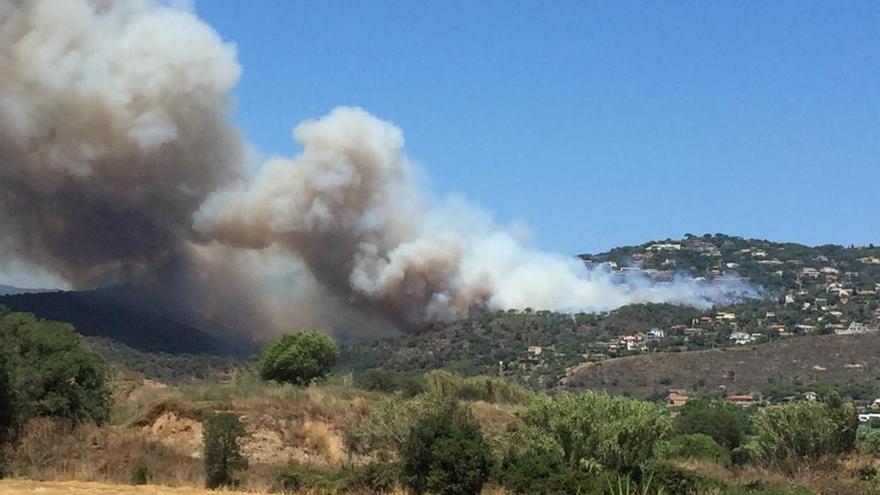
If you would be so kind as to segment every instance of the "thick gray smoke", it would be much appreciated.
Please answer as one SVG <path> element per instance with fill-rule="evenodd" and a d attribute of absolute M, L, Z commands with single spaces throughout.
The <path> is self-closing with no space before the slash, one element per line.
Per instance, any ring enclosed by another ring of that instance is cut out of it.
<path fill-rule="evenodd" d="M 237 299 L 236 288 L 243 280 L 234 267 L 196 246 L 190 218 L 210 193 L 242 176 L 242 144 L 237 132 L 227 119 L 231 91 L 241 74 L 234 45 L 224 44 L 216 33 L 189 13 L 139 0 L 113 1 L 61 0 L 0 1 L 0 246 L 5 258 L 19 259 L 55 273 L 77 288 L 131 282 L 151 285 L 174 301 L 185 292 L 188 303 L 207 314 L 228 307 L 222 299 Z M 222 282 L 230 289 L 224 294 L 207 295 L 206 288 Z M 250 310 L 229 313 L 245 317 Z"/>
<path fill-rule="evenodd" d="M 240 75 L 235 49 L 191 13 L 149 0 L 6 0 L 0 6 L 0 249 L 5 258 L 42 268 L 79 288 L 126 282 L 151 286 L 197 313 L 238 325 L 288 326 L 292 322 L 338 324 L 339 308 L 409 324 L 460 317 L 477 308 L 609 309 L 633 302 L 669 302 L 702 306 L 740 296 L 743 289 L 723 280 L 706 284 L 683 279 L 659 286 L 643 278 L 619 278 L 607 272 L 587 270 L 576 259 L 537 250 L 515 229 L 496 226 L 488 213 L 460 199 L 435 200 L 422 189 L 403 151 L 403 132 L 357 108 L 337 108 L 324 118 L 299 124 L 293 135 L 304 147 L 299 157 L 270 159 L 253 178 L 246 173 L 240 136 L 229 121 L 230 94 Z M 300 273 L 291 279 L 274 274 L 278 265 Z"/>

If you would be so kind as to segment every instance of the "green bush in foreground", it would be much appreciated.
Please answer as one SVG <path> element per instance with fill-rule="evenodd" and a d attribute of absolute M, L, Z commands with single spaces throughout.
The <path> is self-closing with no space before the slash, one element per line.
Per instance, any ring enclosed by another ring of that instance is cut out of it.
<path fill-rule="evenodd" d="M 12 416 L 12 412 L 21 419 L 39 416 L 51 416 L 67 418 L 77 421 L 94 421 L 99 423 L 108 419 L 112 402 L 111 375 L 110 368 L 102 358 L 85 347 L 82 339 L 70 324 L 41 320 L 28 313 L 11 313 L 0 309 L 0 358 L 5 364 L 5 371 L 8 375 L 8 384 L 5 397 L 0 399 L 12 403 L 4 416 Z M 0 420 L 8 423 L 11 419 L 7 417 Z"/>
<path fill-rule="evenodd" d="M 538 398 L 521 415 L 531 441 L 545 446 L 548 451 L 554 449 L 561 455 L 562 461 L 571 468 L 590 470 L 600 468 L 627 474 L 640 472 L 643 466 L 653 458 L 655 447 L 670 428 L 670 421 L 666 409 L 656 404 L 591 392 L 578 395 L 566 395 Z"/>
<path fill-rule="evenodd" d="M 730 451 L 723 446 L 718 444 L 713 438 L 705 434 L 699 433 L 694 434 L 678 435 L 671 438 L 663 447 L 661 453 L 661 457 L 668 459 L 684 459 L 707 460 L 714 462 L 722 466 L 727 467 L 731 467 L 731 458 Z"/>
<path fill-rule="evenodd" d="M 206 487 L 212 489 L 224 486 L 232 486 L 237 484 L 237 473 L 247 467 L 247 461 L 240 453 L 239 439 L 247 434 L 244 427 L 237 415 L 230 413 L 219 413 L 208 417 L 203 424 L 203 454 L 206 477 Z"/>
<path fill-rule="evenodd" d="M 260 376 L 265 380 L 290 383 L 297 385 L 307 385 L 314 380 L 325 376 L 336 363 L 339 357 L 339 349 L 332 337 L 316 331 L 304 331 L 297 333 L 285 335 L 268 346 L 261 355 L 258 364 Z"/>
<path fill-rule="evenodd" d="M 757 453 L 766 463 L 781 465 L 798 462 L 802 460 L 814 460 L 824 455 L 849 452 L 854 448 L 857 426 L 857 418 L 855 409 L 851 404 L 838 401 L 830 401 L 826 404 L 809 402 L 800 402 L 784 406 L 767 408 L 755 418 L 755 440 Z"/>
<path fill-rule="evenodd" d="M 690 399 L 680 410 L 673 422 L 673 429 L 675 433 L 680 435 L 700 433 L 710 436 L 714 441 L 730 450 L 734 450 L 742 445 L 751 431 L 751 424 L 748 412 L 736 405 L 722 402 L 714 402 L 698 399 Z"/>
<path fill-rule="evenodd" d="M 492 460 L 490 449 L 481 432 L 479 425 L 469 409 L 454 401 L 447 400 L 431 407 L 420 417 L 407 436 L 400 453 L 403 481 L 415 494 L 430 493 L 437 495 L 477 495 L 489 476 Z"/>

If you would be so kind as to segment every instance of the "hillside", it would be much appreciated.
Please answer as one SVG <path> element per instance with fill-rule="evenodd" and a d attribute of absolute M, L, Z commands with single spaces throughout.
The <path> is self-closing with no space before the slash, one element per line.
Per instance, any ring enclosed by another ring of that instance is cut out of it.
<path fill-rule="evenodd" d="M 569 371 L 558 385 L 563 390 L 595 389 L 642 398 L 661 398 L 671 389 L 680 389 L 703 394 L 716 395 L 728 393 L 753 393 L 766 389 L 769 384 L 784 382 L 816 383 L 823 382 L 872 381 L 876 383 L 880 375 L 880 334 L 828 335 L 785 339 L 766 344 L 732 349 L 718 349 L 680 353 L 650 353 L 579 365 Z"/>
<path fill-rule="evenodd" d="M 42 289 L 30 289 L 11 286 L 5 285 L 0 284 L 0 296 L 31 293 L 37 293 L 48 292 L 48 290 Z"/>
<path fill-rule="evenodd" d="M 228 355 L 246 357 L 252 349 L 227 343 L 202 330 L 175 320 L 164 315 L 162 307 L 144 298 L 136 291 L 121 287 L 111 287 L 89 291 L 75 291 L 19 294 L 0 297 L 0 305 L 15 311 L 32 313 L 41 318 L 69 322 L 84 336 L 109 338 L 141 351 L 177 354 L 205 354 Z"/>

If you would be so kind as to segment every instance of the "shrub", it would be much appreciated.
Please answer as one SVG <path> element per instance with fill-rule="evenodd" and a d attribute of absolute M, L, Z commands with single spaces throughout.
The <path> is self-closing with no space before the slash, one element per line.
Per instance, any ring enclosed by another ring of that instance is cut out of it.
<path fill-rule="evenodd" d="M 141 464 L 137 464 L 132 470 L 132 484 L 137 485 L 144 485 L 148 484 L 150 476 L 149 470 L 146 465 Z"/>
<path fill-rule="evenodd" d="M 782 465 L 804 459 L 816 459 L 822 455 L 848 452 L 854 445 L 857 422 L 855 409 L 851 404 L 830 402 L 826 404 L 807 402 L 800 402 L 789 405 L 765 409 L 755 420 L 755 437 L 759 454 L 766 462 Z"/>
<path fill-rule="evenodd" d="M 676 434 L 682 435 L 700 433 L 710 436 L 714 441 L 730 450 L 734 450 L 744 443 L 751 430 L 751 425 L 749 414 L 740 407 L 733 404 L 718 402 L 713 402 L 697 399 L 692 399 L 681 408 L 678 415 L 673 422 L 673 429 Z"/>
<path fill-rule="evenodd" d="M 419 419 L 408 434 L 401 451 L 401 468 L 404 482 L 417 494 L 428 492 L 440 495 L 477 495 L 488 477 L 492 463 L 490 450 L 471 411 L 454 401 L 446 400 L 431 407 Z"/>
<path fill-rule="evenodd" d="M 730 451 L 723 446 L 718 444 L 713 438 L 705 434 L 699 433 L 679 435 L 673 437 L 663 446 L 661 457 L 669 459 L 689 459 L 708 460 L 716 463 L 727 468 L 731 465 L 731 456 Z"/>
<path fill-rule="evenodd" d="M 559 451 L 565 464 L 574 469 L 601 467 L 624 473 L 636 473 L 653 457 L 655 447 L 671 426 L 666 410 L 655 404 L 591 392 L 579 395 L 566 395 L 538 399 L 524 411 L 522 418 L 532 442 L 539 442 Z"/>
<path fill-rule="evenodd" d="M 475 401 L 480 400 L 492 403 L 524 404 L 529 402 L 533 396 L 533 393 L 518 385 L 506 381 L 500 378 L 487 376 L 476 376 L 464 378 L 444 370 L 434 370 L 424 375 L 425 391 L 437 397 L 452 398 Z"/>
<path fill-rule="evenodd" d="M 5 359 L 0 354 L 0 448 L 6 440 L 8 432 L 12 427 L 15 419 L 14 404 L 11 387 L 5 363 Z"/>
<path fill-rule="evenodd" d="M 389 397 L 369 408 L 364 416 L 356 426 L 348 429 L 344 437 L 346 446 L 350 452 L 364 454 L 371 453 L 386 461 L 402 449 L 406 436 L 417 420 L 423 409 L 423 402 L 411 400 L 403 400 L 397 397 Z"/>
<path fill-rule="evenodd" d="M 347 484 L 348 490 L 361 491 L 365 491 L 369 493 L 388 493 L 393 491 L 400 483 L 401 476 L 400 465 L 397 463 L 377 461 L 353 469 L 350 480 Z"/>
<path fill-rule="evenodd" d="M 561 451 L 551 445 L 543 445 L 537 442 L 528 445 L 522 450 L 508 453 L 502 461 L 500 468 L 499 481 L 506 490 L 523 495 L 563 495 L 579 493 L 600 493 L 604 491 L 606 483 L 606 476 L 604 472 L 589 471 L 572 467 L 564 462 Z"/>
<path fill-rule="evenodd" d="M 13 399 L 13 409 L 21 419 L 38 416 L 55 416 L 81 421 L 103 422 L 109 417 L 112 395 L 110 383 L 110 369 L 102 358 L 85 347 L 82 340 L 70 324 L 38 320 L 33 315 L 24 313 L 8 313 L 0 318 L 0 351 L 9 381 L 9 388 L 6 400 Z"/>
<path fill-rule="evenodd" d="M 388 393 L 401 392 L 406 396 L 411 397 L 419 394 L 424 391 L 424 386 L 420 377 L 402 374 L 391 371 L 379 369 L 370 369 L 359 379 L 359 385 L 366 390 L 379 391 Z"/>
<path fill-rule="evenodd" d="M 875 456 L 880 456 L 880 429 L 862 427 L 858 429 L 857 436 L 857 447 L 860 453 Z"/>
<path fill-rule="evenodd" d="M 203 455 L 206 474 L 206 487 L 212 489 L 223 486 L 235 485 L 237 481 L 237 473 L 248 466 L 246 460 L 240 453 L 239 439 L 246 434 L 244 426 L 236 415 L 231 413 L 218 413 L 208 417 L 203 424 Z"/>
<path fill-rule="evenodd" d="M 262 354 L 259 360 L 258 365 L 260 376 L 265 380 L 271 380 L 299 385 L 308 385 L 311 381 L 325 376 L 336 363 L 339 357 L 338 345 L 331 337 L 316 331 L 305 331 L 297 333 L 285 335 L 268 346 Z"/>
<path fill-rule="evenodd" d="M 707 493 L 712 493 L 711 486 L 712 482 L 698 475 L 687 471 L 667 462 L 659 462 L 651 465 L 643 477 L 640 492 L 632 493 L 650 493 L 684 495 L 701 495 Z"/>

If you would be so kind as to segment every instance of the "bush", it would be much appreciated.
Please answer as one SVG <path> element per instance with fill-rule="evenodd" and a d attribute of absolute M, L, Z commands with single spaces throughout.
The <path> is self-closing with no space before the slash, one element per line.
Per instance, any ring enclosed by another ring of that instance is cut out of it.
<path fill-rule="evenodd" d="M 424 391 L 424 386 L 420 377 L 416 376 L 406 375 L 390 371 L 379 369 L 371 369 L 364 373 L 362 377 L 358 380 L 361 387 L 366 390 L 386 392 L 387 393 L 402 392 L 404 396 L 412 397 Z"/>
<path fill-rule="evenodd" d="M 338 345 L 331 337 L 316 331 L 305 331 L 297 333 L 285 335 L 268 346 L 262 354 L 259 360 L 258 365 L 260 376 L 265 380 L 271 380 L 299 385 L 306 385 L 314 380 L 325 376 L 336 363 L 339 357 Z"/>
<path fill-rule="evenodd" d="M 431 407 L 419 419 L 408 434 L 401 451 L 402 474 L 404 482 L 417 494 L 428 492 L 440 495 L 478 495 L 489 475 L 492 462 L 490 450 L 482 435 L 479 425 L 469 410 L 456 402 L 446 400 Z"/>
<path fill-rule="evenodd" d="M 476 376 L 464 378 L 444 370 L 434 370 L 424 375 L 425 391 L 437 397 L 454 398 L 473 401 L 480 400 L 492 403 L 525 404 L 531 400 L 533 393 L 518 385 L 506 381 L 500 378 L 487 376 Z"/>
<path fill-rule="evenodd" d="M 37 416 L 54 416 L 80 421 L 104 422 L 109 416 L 112 398 L 110 382 L 110 369 L 104 360 L 86 348 L 82 340 L 70 324 L 38 320 L 33 315 L 24 313 L 8 313 L 0 317 L 0 356 L 5 363 L 5 368 L 9 383 L 5 400 L 14 402 L 10 410 L 16 412 L 21 420 Z"/>
<path fill-rule="evenodd" d="M 581 395 L 566 395 L 538 399 L 526 409 L 522 416 L 530 442 L 545 445 L 548 451 L 555 449 L 567 466 L 573 469 L 593 469 L 599 467 L 627 474 L 638 473 L 643 465 L 653 458 L 655 447 L 671 426 L 666 408 L 650 403 L 589 392 Z"/>
<path fill-rule="evenodd" d="M 579 493 L 603 493 L 607 483 L 605 473 L 574 468 L 565 463 L 559 449 L 535 443 L 518 452 L 514 451 L 505 456 L 500 467 L 499 481 L 504 488 L 515 493 L 525 495 L 563 495 Z"/>
<path fill-rule="evenodd" d="M 734 450 L 744 443 L 751 430 L 751 425 L 749 414 L 737 405 L 719 402 L 713 402 L 697 399 L 691 399 L 679 410 L 679 415 L 673 420 L 673 429 L 676 434 L 683 435 L 701 433 L 710 436 L 714 441 L 730 450 Z"/>
<path fill-rule="evenodd" d="M 730 467 L 731 463 L 731 456 L 730 451 L 723 446 L 718 444 L 713 438 L 705 434 L 699 433 L 679 435 L 673 437 L 663 446 L 661 457 L 668 459 L 685 459 L 708 460 L 725 467 Z"/>
<path fill-rule="evenodd" d="M 880 456 L 880 429 L 862 427 L 858 429 L 857 436 L 857 447 L 860 453 L 875 456 Z"/>
<path fill-rule="evenodd" d="M 824 455 L 848 452 L 853 448 L 857 425 L 857 418 L 855 409 L 851 404 L 839 402 L 830 402 L 826 404 L 807 402 L 800 402 L 789 405 L 765 409 L 755 420 L 755 437 L 759 455 L 765 462 L 782 465 L 804 459 L 816 459 Z"/>
<path fill-rule="evenodd" d="M 283 493 L 296 493 L 304 491 L 323 493 L 369 493 L 373 494 L 390 492 L 398 486 L 400 475 L 399 467 L 396 463 L 380 462 L 375 462 L 361 466 L 343 466 L 340 470 L 322 469 L 290 466 L 282 469 L 276 474 L 273 490 Z"/>
<path fill-rule="evenodd" d="M 206 487 L 212 489 L 224 486 L 229 486 L 237 484 L 237 473 L 247 467 L 247 461 L 240 453 L 239 439 L 246 434 L 244 426 L 236 415 L 231 413 L 217 413 L 207 418 L 203 423 L 203 454 L 206 476 Z"/>
<path fill-rule="evenodd" d="M 11 386 L 6 368 L 5 359 L 0 354 L 0 449 L 2 445 L 6 441 L 8 434 L 13 425 L 15 419 L 14 404 L 12 393 Z"/>
<path fill-rule="evenodd" d="M 138 464 L 133 468 L 132 473 L 132 484 L 137 485 L 144 485 L 148 484 L 150 476 L 149 470 L 146 466 L 142 464 Z"/>
<path fill-rule="evenodd" d="M 349 451 L 362 454 L 372 454 L 386 460 L 390 458 L 402 449 L 407 434 L 413 426 L 424 408 L 422 402 L 413 400 L 404 400 L 398 397 L 389 397 L 369 408 L 364 416 L 356 426 L 348 429 L 345 435 L 345 443 Z"/>

